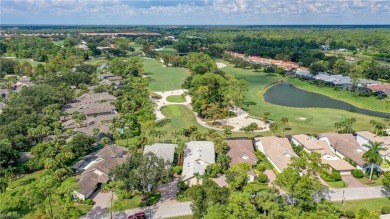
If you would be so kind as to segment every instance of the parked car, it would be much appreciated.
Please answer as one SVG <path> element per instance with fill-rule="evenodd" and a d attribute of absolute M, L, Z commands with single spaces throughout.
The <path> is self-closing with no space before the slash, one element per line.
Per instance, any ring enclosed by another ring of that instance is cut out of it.
<path fill-rule="evenodd" d="M 146 214 L 145 212 L 139 212 L 137 213 L 133 214 L 135 215 L 131 215 L 127 218 L 130 219 L 147 219 Z"/>

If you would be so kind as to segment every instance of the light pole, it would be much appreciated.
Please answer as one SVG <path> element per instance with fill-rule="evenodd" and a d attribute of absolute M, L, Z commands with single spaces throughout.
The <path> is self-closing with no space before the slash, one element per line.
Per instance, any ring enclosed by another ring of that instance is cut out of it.
<path fill-rule="evenodd" d="M 344 200 L 345 198 L 344 193 L 345 195 L 345 190 L 343 190 L 342 199 L 341 205 L 342 204 L 344 204 Z"/>

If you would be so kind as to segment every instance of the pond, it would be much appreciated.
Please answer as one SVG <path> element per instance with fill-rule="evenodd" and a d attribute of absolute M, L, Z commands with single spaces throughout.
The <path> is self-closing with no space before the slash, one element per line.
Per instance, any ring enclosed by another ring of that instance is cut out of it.
<path fill-rule="evenodd" d="M 390 118 L 390 113 L 368 110 L 357 107 L 346 102 L 334 99 L 321 94 L 310 92 L 297 88 L 290 84 L 283 83 L 281 84 L 277 84 L 268 89 L 265 93 L 264 96 L 265 101 L 272 104 L 292 107 L 303 108 L 331 108 L 344 110 L 363 114 L 371 116 L 386 118 Z"/>

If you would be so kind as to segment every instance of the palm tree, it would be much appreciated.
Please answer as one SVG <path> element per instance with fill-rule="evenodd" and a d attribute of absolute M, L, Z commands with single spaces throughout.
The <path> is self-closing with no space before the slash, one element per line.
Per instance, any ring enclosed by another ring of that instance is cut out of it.
<path fill-rule="evenodd" d="M 288 122 L 288 118 L 287 117 L 283 117 L 282 116 L 281 121 L 283 124 L 284 125 L 286 125 Z M 283 133 L 285 130 L 285 126 L 283 129 Z"/>
<path fill-rule="evenodd" d="M 276 131 L 277 131 L 278 127 L 277 123 L 273 122 L 274 123 L 271 123 L 269 127 L 272 133 L 273 136 Z"/>
<path fill-rule="evenodd" d="M 372 125 L 372 131 L 370 132 L 374 132 L 376 126 L 378 122 L 374 120 L 372 120 L 368 123 Z"/>
<path fill-rule="evenodd" d="M 383 142 L 373 142 L 371 141 L 367 144 L 362 145 L 369 148 L 369 149 L 365 154 L 364 152 L 363 158 L 367 163 L 371 165 L 371 167 L 369 181 L 371 181 L 373 172 L 374 164 L 381 165 L 381 164 L 383 160 L 380 154 L 380 151 L 382 151 L 386 149 L 382 147 Z"/>
<path fill-rule="evenodd" d="M 178 161 L 177 165 L 182 165 L 183 162 L 184 152 L 186 148 L 186 144 L 183 142 L 179 142 L 177 148 L 176 146 L 176 151 L 178 155 Z"/>
<path fill-rule="evenodd" d="M 270 114 L 270 112 L 264 112 L 263 114 L 263 118 L 265 121 L 266 123 L 268 121 Z"/>
<path fill-rule="evenodd" d="M 225 128 L 224 130 L 224 134 L 225 138 L 230 137 L 232 134 L 232 132 L 230 128 Z"/>

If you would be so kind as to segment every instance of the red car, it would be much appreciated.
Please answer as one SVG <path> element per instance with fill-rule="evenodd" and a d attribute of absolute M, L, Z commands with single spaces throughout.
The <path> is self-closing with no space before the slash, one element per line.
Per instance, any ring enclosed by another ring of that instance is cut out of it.
<path fill-rule="evenodd" d="M 131 215 L 127 218 L 130 219 L 147 219 L 145 212 L 140 212 L 133 215 Z"/>

